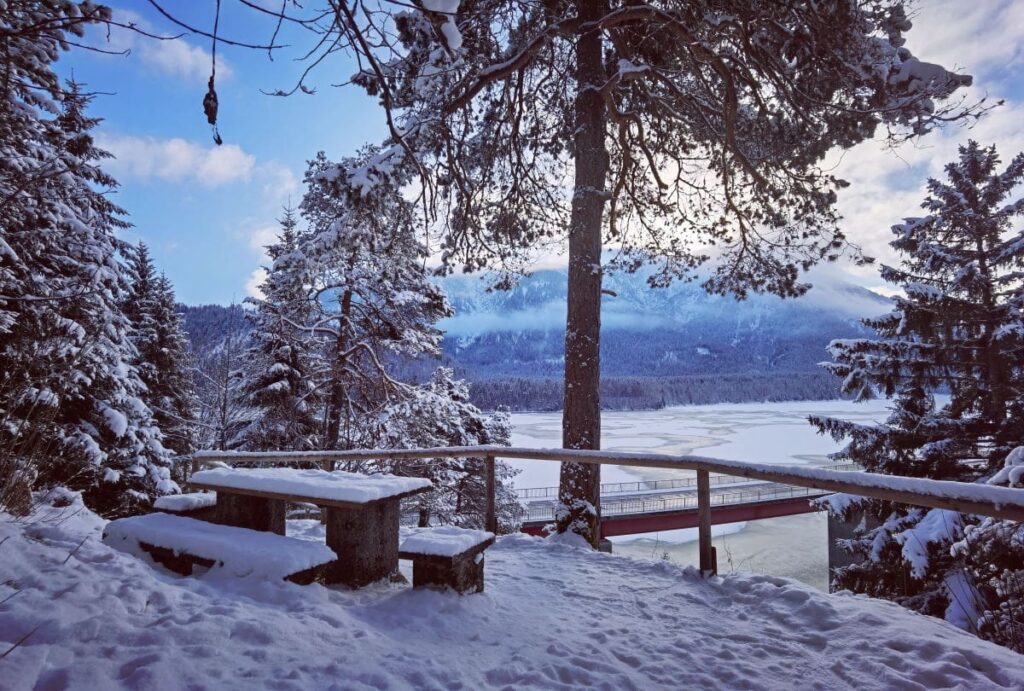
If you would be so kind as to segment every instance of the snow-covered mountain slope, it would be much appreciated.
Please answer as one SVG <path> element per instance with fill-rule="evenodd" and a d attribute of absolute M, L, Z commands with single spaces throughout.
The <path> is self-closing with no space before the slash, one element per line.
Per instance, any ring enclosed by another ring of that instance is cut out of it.
<path fill-rule="evenodd" d="M 615 295 L 604 296 L 602 310 L 602 367 L 604 376 L 669 376 L 673 375 L 812 372 L 827 356 L 824 349 L 829 340 L 866 334 L 858 320 L 891 310 L 890 301 L 864 288 L 839 280 L 818 280 L 809 293 L 798 300 L 753 294 L 745 301 L 707 294 L 698 284 L 676 283 L 667 288 L 650 289 L 643 274 L 615 274 L 605 278 L 605 287 Z M 447 332 L 445 354 L 474 378 L 515 376 L 554 377 L 561 376 L 566 305 L 566 272 L 546 269 L 529 276 L 513 290 L 486 292 L 486 282 L 475 276 L 454 276 L 443 279 L 444 288 L 457 313 L 441 325 Z"/>
<path fill-rule="evenodd" d="M 1024 683 L 1024 657 L 980 640 L 942 621 L 862 596 L 829 596 L 792 581 L 760 575 L 731 575 L 703 580 L 693 568 L 600 553 L 522 535 L 504 536 L 486 554 L 486 592 L 470 596 L 384 584 L 352 591 L 228 576 L 215 569 L 198 578 L 181 578 L 100 542 L 103 521 L 76 502 L 18 521 L 0 513 L 0 689 L 297 689 L 604 688 L 627 689 L 692 688 L 721 689 L 748 688 L 888 689 L 895 688 L 1020 688 Z M 289 533 L 308 539 L 323 540 L 320 521 L 290 523 Z"/>

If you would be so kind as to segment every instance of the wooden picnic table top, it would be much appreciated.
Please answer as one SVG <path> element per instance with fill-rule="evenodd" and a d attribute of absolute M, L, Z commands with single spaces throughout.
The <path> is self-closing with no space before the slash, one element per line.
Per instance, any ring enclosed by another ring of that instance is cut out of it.
<path fill-rule="evenodd" d="M 432 489 L 431 480 L 383 474 L 367 475 L 342 471 L 326 471 L 318 469 L 266 468 L 236 469 L 219 468 L 196 472 L 188 481 L 190 488 L 295 502 L 308 502 L 321 506 L 343 508 L 360 508 L 383 501 L 397 501 Z"/>

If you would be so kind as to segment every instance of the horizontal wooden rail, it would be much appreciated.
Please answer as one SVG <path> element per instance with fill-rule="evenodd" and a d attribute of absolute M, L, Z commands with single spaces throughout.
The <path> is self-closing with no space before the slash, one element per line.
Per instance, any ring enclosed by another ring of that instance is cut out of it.
<path fill-rule="evenodd" d="M 374 449 L 338 451 L 280 452 L 231 452 L 203 451 L 192 455 L 192 471 L 210 462 L 240 462 L 259 465 L 304 462 L 331 469 L 336 462 L 375 460 L 414 460 L 476 457 L 485 459 L 485 481 L 487 493 L 485 512 L 485 526 L 494 533 L 497 527 L 494 492 L 494 458 L 503 458 L 696 471 L 700 570 L 707 575 L 717 573 L 716 557 L 711 538 L 711 516 L 710 473 L 761 480 L 832 492 L 840 492 L 912 505 L 951 510 L 1024 522 L 1024 491 L 1004 487 L 883 475 L 863 472 L 730 461 L 700 456 L 652 454 L 562 449 L 537 449 L 496 446 L 472 446 L 417 449 Z"/>
<path fill-rule="evenodd" d="M 538 449 L 496 446 L 470 446 L 417 449 L 389 449 L 293 452 L 238 452 L 202 451 L 192 455 L 194 469 L 210 462 L 268 464 L 306 462 L 319 464 L 363 460 L 412 460 L 438 458 L 488 457 L 563 462 L 700 471 L 776 482 L 897 502 L 905 504 L 937 508 L 1024 522 L 1024 490 L 975 484 L 893 476 L 861 472 L 731 461 L 699 456 L 562 449 Z"/>

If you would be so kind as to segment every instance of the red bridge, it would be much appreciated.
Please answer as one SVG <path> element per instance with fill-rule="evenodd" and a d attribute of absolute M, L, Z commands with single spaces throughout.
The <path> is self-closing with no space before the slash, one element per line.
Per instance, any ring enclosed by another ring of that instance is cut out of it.
<path fill-rule="evenodd" d="M 601 529 L 602 537 L 608 537 L 698 527 L 698 503 L 692 478 L 625 485 L 602 486 Z M 767 482 L 751 482 L 725 476 L 712 477 L 713 484 L 721 486 L 711 494 L 711 524 L 725 524 L 813 512 L 812 500 L 830 493 L 821 490 Z M 553 522 L 557 503 L 557 488 L 519 490 L 526 514 L 521 528 L 524 533 L 542 535 L 544 526 Z M 641 488 L 656 483 L 674 483 L 674 486 Z M 632 485 L 640 485 L 634 492 Z"/>

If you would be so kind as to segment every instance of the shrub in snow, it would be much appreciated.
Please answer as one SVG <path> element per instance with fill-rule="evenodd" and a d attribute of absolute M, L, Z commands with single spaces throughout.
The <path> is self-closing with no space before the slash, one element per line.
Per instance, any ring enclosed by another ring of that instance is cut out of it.
<path fill-rule="evenodd" d="M 988 518 L 966 527 L 964 538 L 952 546 L 952 554 L 966 563 L 966 572 L 970 578 L 974 619 L 973 623 L 983 637 L 1004 644 L 1020 653 L 1024 653 L 1024 525 L 1009 521 Z M 1024 445 L 1013 450 L 1006 458 L 1004 467 L 988 480 L 990 484 L 1016 487 L 1024 491 Z"/>

